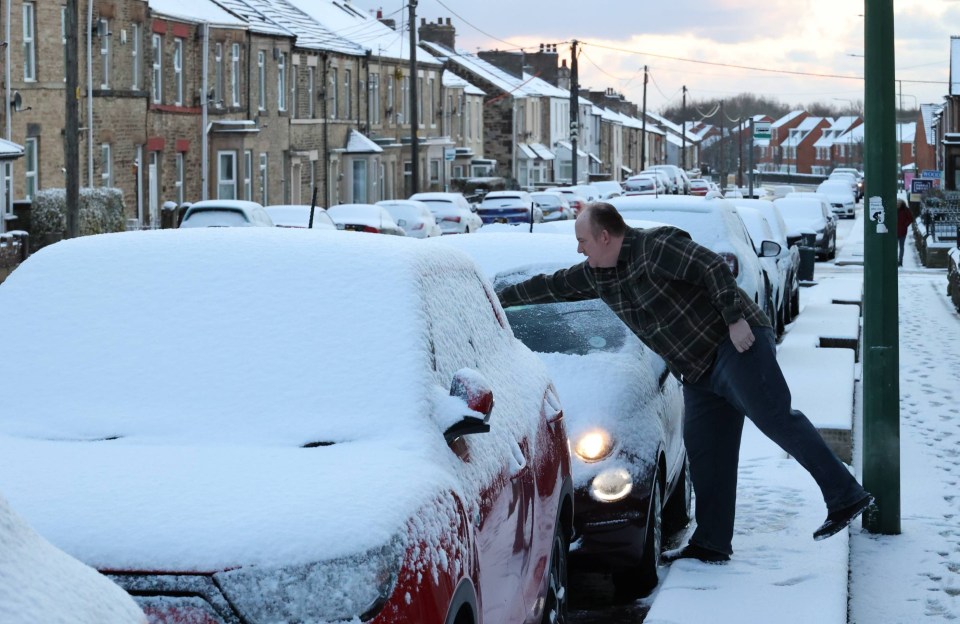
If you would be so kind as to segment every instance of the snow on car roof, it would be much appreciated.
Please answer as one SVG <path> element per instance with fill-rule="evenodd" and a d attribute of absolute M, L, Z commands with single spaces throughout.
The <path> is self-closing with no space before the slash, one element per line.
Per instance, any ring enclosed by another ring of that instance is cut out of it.
<path fill-rule="evenodd" d="M 48 540 L 92 566 L 111 569 L 208 570 L 251 563 L 290 564 L 340 556 L 387 543 L 414 512 L 444 489 L 479 487 L 488 466 L 478 461 L 469 484 L 453 480 L 455 462 L 431 413 L 447 418 L 449 383 L 431 369 L 421 277 L 459 270 L 475 275 L 474 264 L 459 251 L 394 237 L 346 237 L 338 232 L 279 228 L 135 231 L 70 239 L 39 250 L 0 286 L 0 308 L 17 310 L 23 321 L 5 345 L 19 356 L 0 359 L 0 374 L 14 391 L 6 397 L 0 431 L 0 490 Z M 510 409 L 538 410 L 547 376 L 532 354 L 516 351 L 511 359 L 524 363 L 530 397 L 498 390 L 495 429 L 476 443 L 487 456 L 508 448 L 502 437 L 524 435 L 516 428 L 537 426 Z M 457 326 L 490 321 L 491 309 L 476 305 L 476 320 L 460 305 Z M 477 281 L 462 280 L 464 290 L 449 288 L 451 301 L 476 296 Z M 506 371 L 489 373 L 495 387 L 504 388 Z M 493 367 L 480 357 L 478 371 Z"/>

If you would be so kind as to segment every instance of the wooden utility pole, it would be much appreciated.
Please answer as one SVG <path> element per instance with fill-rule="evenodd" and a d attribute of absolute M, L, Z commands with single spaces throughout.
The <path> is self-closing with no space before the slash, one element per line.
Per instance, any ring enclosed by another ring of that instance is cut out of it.
<path fill-rule="evenodd" d="M 686 101 L 687 87 L 683 84 L 682 91 L 682 114 L 683 118 L 682 125 L 682 141 L 681 162 L 680 166 L 685 172 L 688 168 L 686 158 Z"/>
<path fill-rule="evenodd" d="M 409 97 L 411 132 L 411 195 L 419 192 L 419 157 L 418 128 L 419 122 L 417 76 L 417 47 L 416 14 L 417 0 L 410 0 L 409 7 L 409 25 L 410 31 L 409 35 L 410 49 L 409 72 Z"/>
<path fill-rule="evenodd" d="M 65 180 L 67 229 L 66 236 L 70 238 L 79 236 L 79 96 L 78 53 L 78 0 L 67 0 L 65 8 L 65 19 L 66 43 L 64 48 L 66 76 L 64 138 L 64 166 L 66 170 Z M 89 133 L 93 129 L 87 129 Z"/>
<path fill-rule="evenodd" d="M 647 106 L 647 94 L 648 72 L 648 68 L 645 64 L 644 69 L 643 96 L 642 107 L 642 120 L 641 143 L 641 150 L 640 169 L 642 170 L 646 169 L 646 146 L 647 140 L 646 136 Z"/>
<path fill-rule="evenodd" d="M 578 160 L 577 156 L 579 131 L 579 95 L 577 50 L 578 40 L 573 40 L 571 48 L 570 100 L 570 127 L 569 131 L 571 147 L 571 184 L 577 184 L 578 178 Z"/>

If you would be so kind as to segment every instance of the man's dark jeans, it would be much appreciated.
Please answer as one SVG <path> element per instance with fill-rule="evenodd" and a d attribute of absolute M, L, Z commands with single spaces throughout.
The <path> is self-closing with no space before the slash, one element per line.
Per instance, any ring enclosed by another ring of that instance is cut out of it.
<path fill-rule="evenodd" d="M 740 354 L 728 339 L 719 348 L 713 368 L 695 383 L 684 383 L 685 415 L 684 439 L 689 459 L 696 501 L 696 529 L 689 543 L 728 554 L 732 553 L 739 452 L 744 415 L 750 418 L 761 431 L 801 464 L 819 485 L 829 513 L 854 503 L 865 495 L 865 491 L 831 450 L 804 414 L 791 408 L 791 394 L 776 359 L 775 336 L 771 328 L 752 327 L 756 341 L 748 351 Z"/>

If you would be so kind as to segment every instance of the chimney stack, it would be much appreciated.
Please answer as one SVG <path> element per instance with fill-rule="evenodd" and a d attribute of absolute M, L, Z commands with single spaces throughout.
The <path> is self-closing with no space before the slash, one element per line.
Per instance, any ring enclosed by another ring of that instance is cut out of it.
<path fill-rule="evenodd" d="M 422 18 L 421 24 L 418 30 L 419 40 L 438 44 L 451 51 L 455 51 L 456 47 L 456 31 L 449 18 L 443 19 L 439 17 L 436 23 L 427 23 L 426 19 Z"/>

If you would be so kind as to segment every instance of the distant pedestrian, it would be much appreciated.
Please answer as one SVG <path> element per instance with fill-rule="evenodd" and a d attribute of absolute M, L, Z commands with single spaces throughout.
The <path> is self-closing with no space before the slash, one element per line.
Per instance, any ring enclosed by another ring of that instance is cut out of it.
<path fill-rule="evenodd" d="M 820 487 L 828 512 L 826 520 L 812 535 L 817 541 L 839 532 L 870 505 L 873 499 L 834 454 L 805 415 L 791 408 L 791 395 L 776 359 L 775 335 L 765 314 L 738 285 L 724 258 L 693 241 L 685 231 L 669 226 L 636 231 L 628 227 L 614 206 L 603 202 L 590 203 L 574 223 L 579 250 L 587 261 L 549 275 L 539 275 L 498 292 L 502 306 L 601 298 L 645 344 L 661 356 L 683 383 L 685 406 L 684 437 L 696 499 L 696 528 L 687 546 L 664 554 L 664 560 L 691 558 L 710 563 L 726 563 L 732 552 L 739 453 L 744 415 L 750 418 L 762 432 L 792 456 L 810 473 Z"/>
<path fill-rule="evenodd" d="M 903 199 L 898 199 L 897 222 L 897 235 L 899 248 L 898 263 L 898 267 L 902 267 L 905 245 L 905 241 L 914 218 L 912 213 Z"/>

